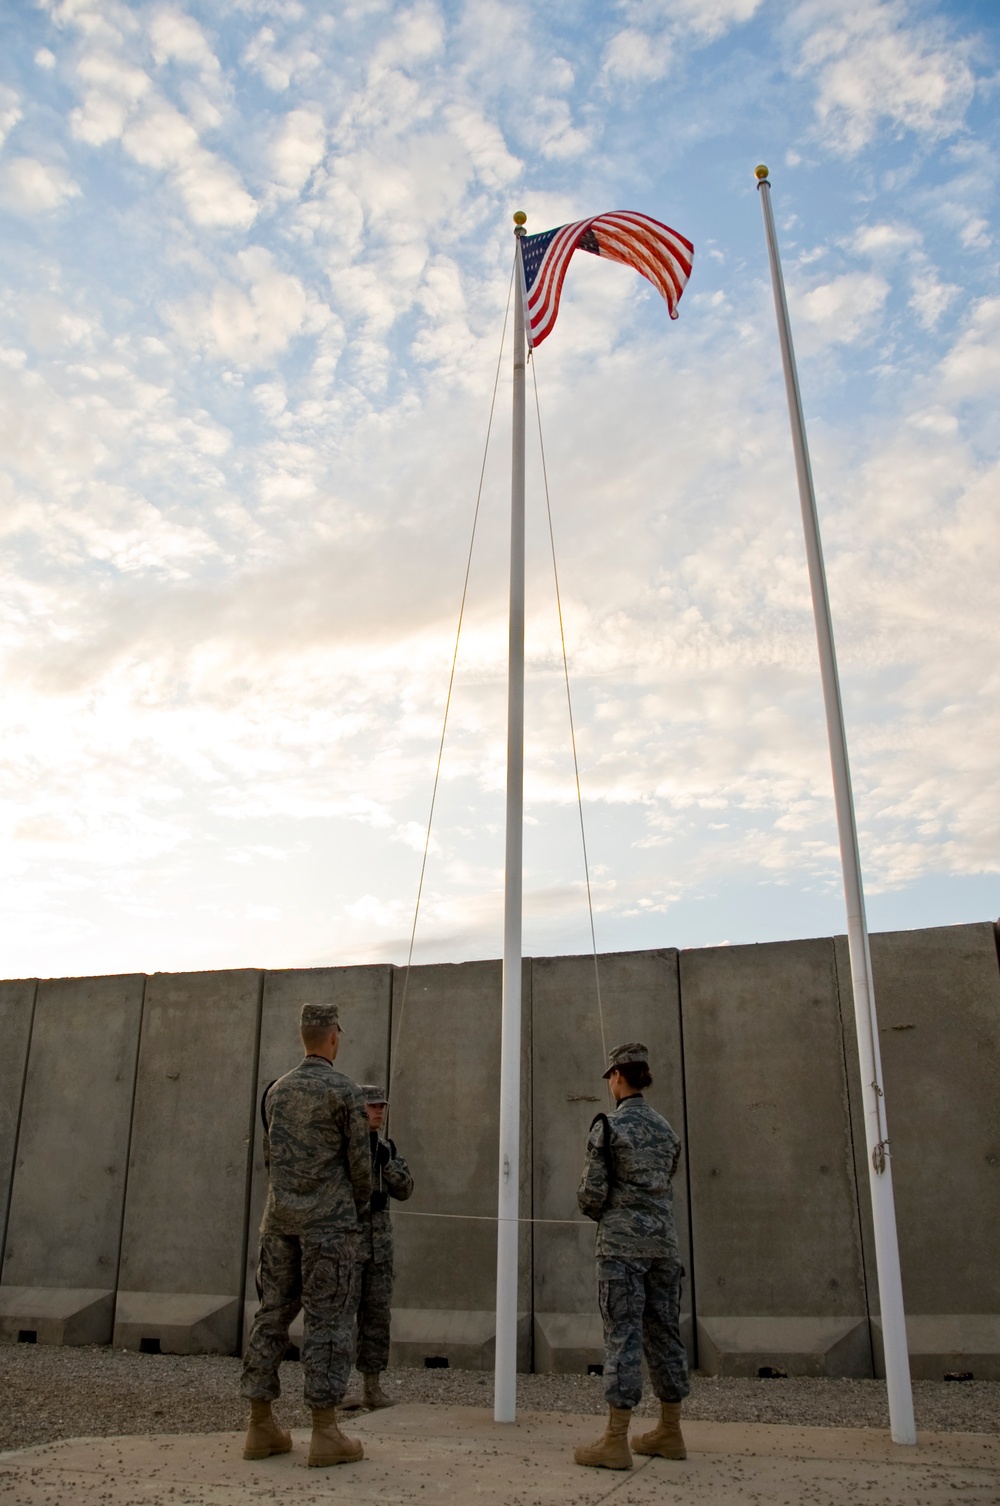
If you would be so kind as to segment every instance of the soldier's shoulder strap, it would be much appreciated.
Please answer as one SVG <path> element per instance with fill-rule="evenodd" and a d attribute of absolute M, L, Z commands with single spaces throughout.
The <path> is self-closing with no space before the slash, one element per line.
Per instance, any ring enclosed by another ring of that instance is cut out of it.
<path fill-rule="evenodd" d="M 265 1133 L 269 1134 L 269 1125 L 266 1112 L 266 1101 L 267 1095 L 270 1090 L 279 1079 L 274 1079 L 265 1087 L 260 1100 L 260 1116 Z"/>
<path fill-rule="evenodd" d="M 594 1116 L 590 1126 L 590 1133 L 600 1123 L 603 1129 L 601 1150 L 607 1169 L 609 1180 L 613 1178 L 614 1170 L 614 1161 L 611 1142 L 612 1134 L 608 1115 L 602 1111 Z"/>

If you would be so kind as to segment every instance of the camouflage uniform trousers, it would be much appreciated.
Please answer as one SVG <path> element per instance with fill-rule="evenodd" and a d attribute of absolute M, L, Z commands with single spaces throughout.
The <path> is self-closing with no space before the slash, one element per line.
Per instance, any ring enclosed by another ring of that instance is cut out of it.
<path fill-rule="evenodd" d="M 639 1403 L 642 1395 L 641 1359 L 644 1352 L 654 1393 L 660 1401 L 680 1401 L 689 1394 L 687 1355 L 678 1331 L 683 1267 L 673 1258 L 599 1258 L 598 1263 L 599 1298 L 605 1337 L 605 1399 L 611 1407 L 632 1409 Z"/>
<path fill-rule="evenodd" d="M 372 1374 L 386 1370 L 389 1360 L 390 1340 L 391 1304 L 393 1284 L 393 1260 L 359 1260 L 355 1269 L 354 1303 L 357 1316 L 357 1369 L 362 1374 Z"/>
<path fill-rule="evenodd" d="M 352 1362 L 352 1299 L 357 1231 L 339 1231 L 295 1237 L 277 1234 L 262 1234 L 257 1278 L 262 1301 L 253 1322 L 243 1367 L 241 1394 L 247 1399 L 274 1400 L 280 1393 L 278 1369 L 288 1343 L 289 1326 L 301 1308 L 303 1312 L 303 1342 L 304 1398 L 311 1409 L 340 1404 L 346 1390 Z"/>

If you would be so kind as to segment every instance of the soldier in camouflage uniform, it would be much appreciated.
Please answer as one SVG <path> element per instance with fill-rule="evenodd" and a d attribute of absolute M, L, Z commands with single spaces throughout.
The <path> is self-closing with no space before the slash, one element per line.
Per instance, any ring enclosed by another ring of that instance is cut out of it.
<path fill-rule="evenodd" d="M 605 1396 L 610 1408 L 606 1432 L 595 1445 L 575 1449 L 576 1463 L 625 1470 L 633 1464 L 627 1435 L 632 1411 L 642 1396 L 641 1360 L 644 1352 L 652 1384 L 662 1408 L 659 1426 L 633 1441 L 636 1452 L 674 1459 L 687 1457 L 680 1427 L 681 1402 L 689 1392 L 687 1357 L 678 1332 L 682 1271 L 673 1216 L 672 1182 L 682 1147 L 670 1124 L 643 1099 L 642 1089 L 652 1084 L 646 1045 L 634 1042 L 613 1049 L 605 1076 L 617 1106 L 611 1116 L 599 1114 L 592 1123 L 578 1199 L 582 1213 L 598 1222 L 596 1246 L 600 1305 L 605 1335 Z"/>
<path fill-rule="evenodd" d="M 258 1277 L 262 1302 L 255 1316 L 245 1357 L 240 1393 L 251 1401 L 251 1420 L 243 1457 L 262 1458 L 291 1449 L 290 1435 L 276 1427 L 270 1405 L 280 1392 L 278 1368 L 287 1346 L 289 1325 L 302 1307 L 304 1323 L 302 1354 L 305 1399 L 314 1417 L 308 1464 L 324 1466 L 362 1458 L 362 1443 L 345 1437 L 337 1427 L 336 1408 L 343 1398 L 351 1368 L 353 1278 L 360 1218 L 367 1211 L 372 1189 L 367 1117 L 358 1085 L 334 1068 L 341 1033 L 335 1005 L 305 1004 L 301 1009 L 300 1027 L 305 1056 L 300 1065 L 270 1086 L 263 1099 L 264 1154 L 270 1180 L 262 1223 Z"/>
<path fill-rule="evenodd" d="M 368 1118 L 373 1190 L 368 1211 L 362 1218 L 355 1278 L 354 1302 L 357 1314 L 357 1368 L 363 1377 L 363 1397 L 344 1406 L 378 1409 L 395 1405 L 381 1389 L 380 1374 L 389 1364 L 391 1304 L 393 1282 L 393 1236 L 390 1212 L 387 1205 L 389 1197 L 404 1201 L 412 1195 L 413 1180 L 405 1161 L 397 1152 L 393 1141 L 381 1138 L 380 1134 L 388 1102 L 385 1092 L 379 1085 L 361 1085 Z"/>

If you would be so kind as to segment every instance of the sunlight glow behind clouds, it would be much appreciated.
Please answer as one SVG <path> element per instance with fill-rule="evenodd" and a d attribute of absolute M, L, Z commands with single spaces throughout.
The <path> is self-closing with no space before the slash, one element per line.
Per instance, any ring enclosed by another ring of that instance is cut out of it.
<path fill-rule="evenodd" d="M 843 928 L 836 841 L 806 576 L 752 165 L 800 148 L 774 185 L 820 496 L 873 921 L 898 919 L 921 884 L 937 905 L 912 921 L 983 917 L 954 910 L 949 882 L 1000 868 L 995 781 L 1000 455 L 994 424 L 1000 326 L 991 255 L 995 210 L 995 117 L 975 95 L 974 61 L 991 54 L 941 12 L 885 0 L 789 8 L 775 0 L 645 0 L 542 18 L 518 4 L 325 9 L 267 3 L 130 6 L 59 0 L 25 23 L 0 89 L 0 192 L 11 215 L 0 316 L 3 729 L 0 733 L 0 885 L 14 925 L 5 973 L 375 959 L 405 955 L 510 264 L 509 213 L 523 205 L 534 229 L 613 206 L 643 208 L 692 236 L 698 261 L 676 325 L 635 275 L 584 256 L 573 261 L 557 333 L 537 357 L 601 947 L 757 939 Z M 509 376 L 505 360 L 418 942 L 418 958 L 497 954 L 500 943 Z M 530 458 L 526 947 L 538 953 L 589 944 L 537 452 Z"/>

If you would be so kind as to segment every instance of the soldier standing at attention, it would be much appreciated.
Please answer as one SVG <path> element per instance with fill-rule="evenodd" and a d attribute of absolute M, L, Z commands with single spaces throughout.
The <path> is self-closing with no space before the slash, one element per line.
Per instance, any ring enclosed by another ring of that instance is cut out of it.
<path fill-rule="evenodd" d="M 361 1085 L 367 1112 L 373 1188 L 368 1211 L 362 1218 L 357 1262 L 355 1270 L 355 1301 L 357 1316 L 357 1368 L 363 1377 L 363 1398 L 347 1405 L 379 1409 L 396 1404 L 382 1392 L 379 1375 L 389 1365 L 391 1305 L 393 1282 L 393 1238 L 390 1212 L 387 1205 L 389 1197 L 404 1201 L 412 1195 L 413 1180 L 405 1161 L 397 1152 L 394 1142 L 380 1137 L 388 1101 L 384 1090 L 378 1085 Z"/>
<path fill-rule="evenodd" d="M 659 1425 L 632 1441 L 637 1453 L 673 1459 L 687 1458 L 680 1426 L 681 1403 L 689 1391 L 687 1356 L 678 1331 L 682 1275 L 673 1215 L 672 1182 L 682 1147 L 670 1124 L 644 1100 L 642 1089 L 652 1084 L 646 1045 L 635 1041 L 612 1049 L 605 1077 L 617 1106 L 612 1115 L 596 1115 L 588 1139 L 586 1164 L 577 1196 L 582 1213 L 598 1222 L 596 1249 L 599 1295 L 605 1341 L 605 1396 L 610 1408 L 605 1434 L 593 1445 L 575 1449 L 577 1464 L 615 1469 L 632 1468 L 628 1432 L 632 1411 L 642 1396 L 641 1360 L 644 1351 L 653 1388 L 662 1405 Z"/>
<path fill-rule="evenodd" d="M 271 1403 L 280 1393 L 278 1368 L 288 1342 L 289 1325 L 302 1307 L 304 1324 L 302 1355 L 305 1400 L 312 1410 L 313 1426 L 308 1465 L 334 1465 L 363 1458 L 362 1443 L 341 1434 L 335 1417 L 350 1375 L 353 1313 L 351 1300 L 360 1214 L 367 1210 L 371 1194 L 370 1155 L 364 1101 L 356 1084 L 334 1068 L 341 1030 L 334 1004 L 304 1004 L 299 1028 L 306 1055 L 300 1065 L 270 1085 L 261 1108 L 265 1122 L 264 1153 L 270 1182 L 261 1227 L 259 1281 L 262 1299 L 253 1323 L 243 1368 L 241 1393 L 252 1405 L 243 1458 L 259 1459 L 291 1450 L 291 1438 L 272 1418 Z"/>

